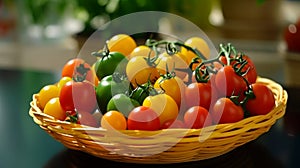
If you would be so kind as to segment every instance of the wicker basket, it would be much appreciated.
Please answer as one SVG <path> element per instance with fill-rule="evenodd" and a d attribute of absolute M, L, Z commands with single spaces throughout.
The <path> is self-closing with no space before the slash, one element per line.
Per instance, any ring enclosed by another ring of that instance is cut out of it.
<path fill-rule="evenodd" d="M 121 162 L 142 163 L 173 163 L 194 161 L 212 158 L 226 153 L 246 143 L 255 139 L 262 134 L 268 131 L 275 122 L 284 115 L 287 101 L 287 93 L 280 85 L 269 79 L 263 78 L 258 78 L 257 82 L 265 84 L 271 88 L 274 94 L 276 101 L 276 106 L 268 115 L 250 117 L 236 123 L 228 124 L 222 124 L 206 127 L 202 129 L 169 129 L 154 131 L 140 131 L 128 130 L 120 131 L 106 130 L 99 128 L 95 128 L 87 127 L 63 121 L 54 120 L 51 116 L 45 114 L 38 108 L 38 95 L 34 94 L 29 113 L 33 118 L 34 122 L 47 132 L 54 138 L 68 148 L 85 152 L 98 157 Z"/>

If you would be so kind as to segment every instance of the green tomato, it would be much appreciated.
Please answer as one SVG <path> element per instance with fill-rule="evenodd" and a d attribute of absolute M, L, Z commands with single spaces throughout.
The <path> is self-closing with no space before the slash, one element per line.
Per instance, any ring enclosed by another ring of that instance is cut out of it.
<path fill-rule="evenodd" d="M 107 112 L 107 105 L 110 99 L 115 95 L 120 93 L 124 93 L 131 92 L 131 88 L 130 83 L 124 76 L 119 76 L 115 73 L 112 75 L 110 75 L 105 77 L 101 80 L 96 88 L 96 94 L 98 105 L 100 110 L 103 114 Z"/>
<path fill-rule="evenodd" d="M 126 117 L 128 117 L 129 113 L 136 107 L 140 106 L 140 103 L 137 101 L 129 97 L 122 93 L 115 95 L 110 99 L 110 100 L 107 105 L 107 111 L 114 110 L 121 112 Z"/>
<path fill-rule="evenodd" d="M 110 53 L 105 54 L 96 61 L 95 66 L 95 71 L 98 78 L 98 79 L 102 79 L 103 78 L 106 76 L 111 75 L 115 72 L 124 73 L 126 69 L 126 66 L 128 62 L 128 60 L 122 53 L 118 52 L 108 52 Z"/>

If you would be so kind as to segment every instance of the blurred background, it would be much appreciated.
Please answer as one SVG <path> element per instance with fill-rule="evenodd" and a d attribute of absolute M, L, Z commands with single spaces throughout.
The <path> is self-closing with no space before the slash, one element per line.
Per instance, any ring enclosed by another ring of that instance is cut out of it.
<path fill-rule="evenodd" d="M 292 23 L 294 26 L 300 17 L 300 0 L 248 0 L 244 1 L 236 0 L 134 0 L 22 0 L 0 0 L 0 67 L 9 68 L 25 68 L 49 71 L 58 71 L 66 61 L 71 58 L 76 57 L 78 52 L 88 37 L 100 27 L 111 20 L 129 13 L 140 11 L 160 11 L 172 13 L 183 17 L 194 23 L 203 30 L 217 47 L 221 43 L 231 42 L 239 49 L 249 54 L 259 66 L 261 64 L 264 69 L 267 62 L 270 67 L 275 67 L 290 59 L 299 60 L 297 52 L 288 52 L 286 40 L 286 31 L 291 30 L 295 32 L 295 25 L 293 29 L 288 29 Z M 190 32 L 182 24 L 180 28 L 170 20 L 159 25 L 163 28 L 167 27 L 170 33 L 178 33 L 185 34 L 187 38 Z M 279 76 L 286 72 L 278 72 Z M 285 82 L 291 79 L 283 79 Z M 290 67 L 290 64 L 284 64 Z"/>

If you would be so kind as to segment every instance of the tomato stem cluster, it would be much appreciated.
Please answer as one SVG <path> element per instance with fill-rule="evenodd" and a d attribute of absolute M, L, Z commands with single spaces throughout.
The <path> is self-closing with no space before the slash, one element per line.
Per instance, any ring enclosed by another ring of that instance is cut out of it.
<path fill-rule="evenodd" d="M 171 56 L 175 54 L 180 51 L 181 47 L 182 47 L 194 53 L 196 56 L 190 63 L 188 68 L 184 69 L 176 68 L 174 69 L 187 73 L 188 77 L 186 84 L 192 83 L 193 75 L 198 83 L 206 83 L 209 81 L 212 74 L 216 74 L 219 70 L 215 67 L 217 63 L 222 66 L 232 66 L 235 73 L 241 77 L 245 81 L 248 88 L 244 93 L 240 93 L 245 97 L 241 102 L 240 99 L 241 94 L 236 96 L 234 92 L 230 98 L 236 105 L 244 106 L 249 99 L 256 98 L 250 84 L 244 76 L 247 74 L 250 68 L 245 70 L 245 66 L 249 63 L 245 58 L 244 60 L 244 54 L 237 51 L 234 46 L 230 42 L 226 45 L 222 44 L 219 45 L 219 52 L 217 58 L 208 59 L 197 49 L 184 44 L 184 43 L 177 41 L 174 42 L 165 40 L 158 41 L 151 39 L 146 40 L 146 45 L 154 50 L 156 56 L 150 61 L 154 62 L 158 57 L 158 49 L 164 47 L 167 54 Z M 166 73 L 163 77 L 166 79 L 172 78 L 174 74 L 169 72 L 168 67 L 166 67 Z M 194 65 L 194 64 L 198 64 L 194 70 L 195 71 L 191 71 Z M 225 57 L 226 62 L 221 61 L 222 57 Z"/>
<path fill-rule="evenodd" d="M 85 80 L 87 75 L 87 72 L 90 71 L 90 68 L 87 68 L 83 65 L 85 64 L 79 64 L 76 68 L 75 73 L 73 77 L 73 80 L 77 82 L 81 82 Z"/>

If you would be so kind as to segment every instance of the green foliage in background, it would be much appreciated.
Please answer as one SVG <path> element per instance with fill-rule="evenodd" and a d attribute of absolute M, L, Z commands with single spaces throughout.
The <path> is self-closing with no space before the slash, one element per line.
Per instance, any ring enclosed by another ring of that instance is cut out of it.
<path fill-rule="evenodd" d="M 209 14 L 212 8 L 212 0 L 24 0 L 25 11 L 30 14 L 29 19 L 32 23 L 41 25 L 58 22 L 67 14 L 81 21 L 84 25 L 84 30 L 79 34 L 84 35 L 88 35 L 95 31 L 99 26 L 104 24 L 107 22 L 116 18 L 130 13 L 142 11 L 157 11 L 168 12 L 176 14 L 190 20 L 204 29 L 209 24 L 208 20 Z M 260 2 L 264 0 L 256 0 Z"/>

